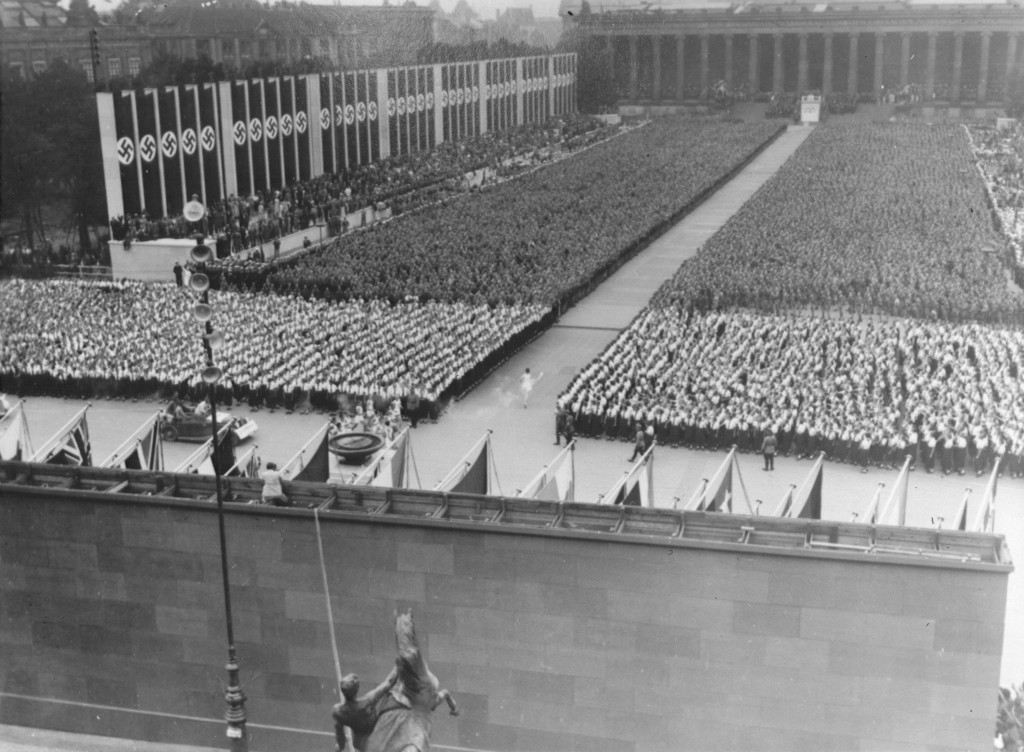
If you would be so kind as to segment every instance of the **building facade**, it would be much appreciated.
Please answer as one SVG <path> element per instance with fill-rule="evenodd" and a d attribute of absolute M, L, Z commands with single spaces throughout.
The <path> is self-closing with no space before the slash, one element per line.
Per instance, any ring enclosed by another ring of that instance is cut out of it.
<path fill-rule="evenodd" d="M 672 102 L 702 98 L 719 86 L 750 95 L 816 92 L 879 97 L 899 93 L 908 94 L 921 101 L 1001 103 L 1024 71 L 1024 10 L 1010 3 L 985 5 L 841 4 L 748 5 L 651 11 L 624 10 L 582 14 L 577 22 L 585 35 L 601 39 L 614 74 L 618 97 L 628 102 Z"/>
<path fill-rule="evenodd" d="M 219 4 L 210 8 L 193 5 L 175 6 L 163 11 L 145 10 L 128 22 L 95 25 L 100 45 L 99 81 L 135 76 L 156 57 L 164 55 L 185 59 L 206 56 L 228 68 L 240 71 L 257 61 L 293 63 L 309 58 L 328 59 L 333 66 L 351 69 L 373 66 L 402 65 L 414 62 L 417 50 L 433 42 L 434 10 L 422 6 L 322 6 L 264 7 L 256 4 L 228 7 Z M 44 70 L 58 58 L 83 69 L 91 82 L 94 77 L 90 44 L 91 26 L 67 26 L 63 10 L 54 5 L 18 3 L 5 11 L 0 31 L 3 71 L 24 77 Z"/>

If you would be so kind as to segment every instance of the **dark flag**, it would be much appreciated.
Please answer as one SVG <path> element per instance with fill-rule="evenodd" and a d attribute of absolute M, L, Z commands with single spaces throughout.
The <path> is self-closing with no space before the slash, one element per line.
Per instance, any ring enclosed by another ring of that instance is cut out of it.
<path fill-rule="evenodd" d="M 399 93 L 398 78 L 399 72 L 395 70 L 388 70 L 387 75 L 387 81 L 388 91 L 386 112 L 381 115 L 386 120 L 389 137 L 389 141 L 391 149 L 391 155 L 398 155 L 403 153 L 400 137 L 401 128 L 398 115 L 398 105 Z"/>
<path fill-rule="evenodd" d="M 181 213 L 185 202 L 184 167 L 179 142 L 180 127 L 179 122 L 178 87 L 158 88 L 160 141 L 166 201 L 166 211 L 168 216 L 176 216 Z"/>
<path fill-rule="evenodd" d="M 441 107 L 442 115 L 443 132 L 442 137 L 444 141 L 449 142 L 454 141 L 454 129 L 451 117 L 451 109 L 449 106 L 449 84 L 450 78 L 449 73 L 450 65 L 441 65 L 440 100 L 439 106 Z"/>
<path fill-rule="evenodd" d="M 437 485 L 434 490 L 443 492 L 481 494 L 485 495 L 490 493 L 489 480 L 490 446 L 490 432 L 488 432 L 470 451 Z"/>
<path fill-rule="evenodd" d="M 142 177 L 142 163 L 138 151 L 138 139 L 136 132 L 135 91 L 124 91 L 114 95 L 115 118 L 117 142 L 116 148 L 119 164 L 125 217 L 142 211 L 144 191 Z"/>
<path fill-rule="evenodd" d="M 158 139 L 156 121 L 156 91 L 151 88 L 135 95 L 138 135 L 138 156 L 141 160 L 143 180 L 143 202 L 149 217 L 158 218 L 164 216 L 165 197 L 161 171 L 162 158 Z"/>
<path fill-rule="evenodd" d="M 249 135 L 253 164 L 253 194 L 257 191 L 266 191 L 270 186 L 267 146 L 265 135 L 265 123 L 266 119 L 264 99 L 264 84 L 263 79 L 254 79 L 247 82 L 249 110 Z"/>
<path fill-rule="evenodd" d="M 307 463 L 293 476 L 292 481 L 326 482 L 329 477 L 329 455 L 328 446 L 329 438 L 326 431 L 319 445 Z"/>
<path fill-rule="evenodd" d="M 380 140 L 378 102 L 378 84 L 376 72 L 366 71 L 367 91 L 367 110 L 370 151 L 370 161 L 375 162 L 381 159 L 381 145 Z"/>
<path fill-rule="evenodd" d="M 91 450 L 88 427 L 86 417 L 87 406 L 80 411 L 73 419 L 52 438 L 31 458 L 32 462 L 60 465 L 87 467 L 92 465 Z"/>
<path fill-rule="evenodd" d="M 186 199 L 190 200 L 192 195 L 197 195 L 203 204 L 207 204 L 205 183 L 203 177 L 204 167 L 202 157 L 202 149 L 199 142 L 198 114 L 197 110 L 198 96 L 198 88 L 192 84 L 183 87 L 179 94 L 180 128 L 179 148 L 184 169 L 185 191 Z"/>
<path fill-rule="evenodd" d="M 358 96 L 358 88 L 355 73 L 344 73 L 344 110 L 347 157 L 347 164 L 348 168 L 354 168 L 361 164 L 361 157 L 362 151 L 360 147 L 359 129 L 361 121 L 359 117 Z M 365 108 L 363 111 L 365 119 Z"/>
<path fill-rule="evenodd" d="M 311 123 L 310 118 L 307 76 L 297 76 L 294 81 L 295 101 L 294 125 L 296 142 L 298 146 L 298 157 L 297 161 L 298 173 L 298 179 L 302 181 L 309 180 L 311 176 L 310 131 Z"/>
<path fill-rule="evenodd" d="M 284 180 L 286 184 L 291 184 L 298 180 L 298 157 L 296 145 L 296 135 L 294 125 L 296 80 L 294 76 L 288 76 L 281 79 L 281 112 L 279 122 L 279 127 L 284 167 Z"/>
<path fill-rule="evenodd" d="M 270 177 L 270 186 L 274 189 L 281 189 L 284 185 L 283 140 L 280 126 L 281 118 L 281 80 L 275 77 L 267 80 L 265 88 L 265 101 L 266 113 L 264 131 Z"/>
<path fill-rule="evenodd" d="M 197 130 L 202 157 L 203 183 L 205 187 L 204 203 L 208 206 L 226 197 L 224 188 L 223 169 L 220 158 L 221 142 L 217 112 L 217 89 L 215 84 L 204 84 L 197 88 L 195 96 L 198 111 Z"/>
<path fill-rule="evenodd" d="M 421 115 L 421 123 L 423 136 L 421 142 L 423 150 L 428 150 L 434 147 L 436 138 L 435 123 L 435 108 L 437 104 L 434 95 L 434 66 L 427 66 L 422 70 L 423 80 L 423 87 L 421 91 L 423 98 L 423 111 Z"/>
<path fill-rule="evenodd" d="M 334 121 L 333 92 L 333 73 L 327 73 L 319 75 L 320 102 L 320 111 L 319 118 L 322 135 L 322 173 L 334 174 L 338 171 L 335 133 L 336 129 Z"/>
<path fill-rule="evenodd" d="M 821 520 L 822 489 L 823 477 L 823 461 L 824 453 L 821 453 L 810 472 L 809 477 L 795 499 L 790 516 L 798 518 Z"/>
<path fill-rule="evenodd" d="M 249 119 L 247 99 L 246 82 L 242 81 L 237 81 L 230 84 L 232 115 L 233 119 L 231 137 L 233 143 L 236 169 L 235 173 L 239 197 L 247 197 L 252 195 L 253 186 L 252 177 L 252 164 L 249 135 Z"/>
<path fill-rule="evenodd" d="M 345 80 L 346 74 L 342 73 L 332 74 L 332 94 L 334 127 L 334 146 L 336 158 L 337 172 L 341 172 L 348 168 L 348 152 L 347 148 L 348 140 L 347 133 L 348 127 L 346 119 Z"/>

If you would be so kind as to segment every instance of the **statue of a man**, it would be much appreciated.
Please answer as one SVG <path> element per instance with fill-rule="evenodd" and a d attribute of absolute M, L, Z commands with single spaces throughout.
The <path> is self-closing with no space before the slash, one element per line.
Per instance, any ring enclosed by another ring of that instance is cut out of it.
<path fill-rule="evenodd" d="M 411 610 L 404 614 L 395 613 L 395 626 L 398 654 L 395 667 L 387 679 L 374 690 L 358 698 L 358 678 L 351 674 L 342 679 L 343 702 L 335 706 L 333 715 L 339 748 L 345 750 L 345 726 L 351 728 L 353 745 L 358 752 L 425 752 L 429 751 L 430 715 L 442 702 L 447 702 L 451 715 L 458 715 L 457 705 L 449 692 L 441 688 L 438 679 L 429 669 L 417 643 Z"/>

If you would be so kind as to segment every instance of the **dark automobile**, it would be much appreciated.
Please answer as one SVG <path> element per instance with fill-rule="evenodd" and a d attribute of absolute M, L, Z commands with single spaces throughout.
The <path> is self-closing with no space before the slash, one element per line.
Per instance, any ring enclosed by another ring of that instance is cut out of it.
<path fill-rule="evenodd" d="M 209 416 L 203 417 L 188 413 L 183 419 L 164 414 L 160 431 L 163 440 L 202 443 L 210 439 L 212 435 L 212 428 Z M 257 429 L 256 422 L 249 418 L 234 418 L 229 415 L 219 415 L 218 425 L 222 430 L 224 426 L 230 426 L 236 444 L 254 435 Z"/>

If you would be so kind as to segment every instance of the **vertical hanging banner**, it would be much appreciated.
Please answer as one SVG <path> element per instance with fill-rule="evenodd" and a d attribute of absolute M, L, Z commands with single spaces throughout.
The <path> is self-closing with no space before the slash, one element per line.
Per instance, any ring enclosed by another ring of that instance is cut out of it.
<path fill-rule="evenodd" d="M 138 141 L 138 155 L 141 160 L 144 198 L 143 203 L 149 216 L 154 217 L 163 216 L 163 188 L 160 172 L 161 155 L 157 135 L 155 99 L 153 90 L 147 90 L 135 96 L 135 109 L 137 121 Z"/>
<path fill-rule="evenodd" d="M 178 150 L 177 119 L 174 107 L 174 96 L 176 89 L 172 85 L 153 90 L 158 103 L 157 110 L 157 126 L 160 143 L 160 168 L 164 184 L 164 216 L 179 215 L 185 206 L 180 164 L 178 160 Z"/>
<path fill-rule="evenodd" d="M 238 195 L 236 152 L 234 128 L 234 115 L 232 91 L 233 85 L 229 82 L 222 82 L 217 84 L 215 109 L 217 113 L 217 137 L 219 156 L 222 163 L 223 186 L 226 199 Z"/>
<path fill-rule="evenodd" d="M 397 103 L 399 97 L 397 80 L 399 73 L 395 70 L 387 70 L 387 99 L 385 111 L 381 113 L 381 117 L 387 122 L 389 141 L 396 146 L 393 150 L 396 155 L 402 153 L 400 142 L 400 128 Z"/>
<path fill-rule="evenodd" d="M 379 90 L 383 90 L 383 83 L 379 88 L 377 72 L 369 70 L 365 72 L 367 92 L 367 110 L 370 150 L 370 162 L 375 162 L 382 158 L 381 134 L 378 126 L 379 108 Z"/>
<path fill-rule="evenodd" d="M 371 133 L 377 137 L 377 149 L 375 153 L 375 160 L 389 158 L 392 154 L 392 142 L 389 131 L 387 74 L 386 70 L 380 69 L 370 73 L 371 87 L 375 89 L 377 106 L 376 110 L 378 119 Z"/>
<path fill-rule="evenodd" d="M 270 187 L 268 158 L 265 128 L 265 87 L 262 79 L 255 79 L 247 82 L 249 106 L 249 134 L 253 163 L 253 191 L 265 191 Z"/>
<path fill-rule="evenodd" d="M 281 106 L 279 124 L 281 147 L 283 153 L 284 181 L 287 186 L 298 180 L 298 165 L 294 122 L 295 104 L 295 77 L 288 76 L 281 79 Z"/>
<path fill-rule="evenodd" d="M 179 125 L 179 153 L 183 170 L 186 201 L 194 195 L 198 196 L 199 201 L 206 205 L 205 187 L 203 177 L 202 150 L 199 141 L 197 102 L 197 86 L 187 85 L 178 89 Z"/>
<path fill-rule="evenodd" d="M 370 162 L 370 152 L 368 108 L 368 86 L 366 78 L 363 72 L 354 73 L 355 81 L 357 147 L 360 165 Z"/>
<path fill-rule="evenodd" d="M 474 89 L 474 100 L 476 104 L 478 123 L 478 133 L 484 133 L 489 129 L 487 115 L 486 84 L 486 63 L 482 62 L 477 64 L 476 81 Z"/>
<path fill-rule="evenodd" d="M 346 103 L 345 98 L 344 73 L 333 74 L 332 82 L 333 114 L 335 126 L 334 134 L 337 165 L 337 171 L 340 172 L 348 168 L 347 126 L 345 109 Z"/>
<path fill-rule="evenodd" d="M 280 121 L 281 115 L 281 79 L 274 77 L 267 80 L 265 86 L 265 102 L 266 114 L 264 126 L 264 135 L 267 152 L 267 160 L 270 186 L 274 190 L 280 190 L 284 184 L 284 167 Z"/>
<path fill-rule="evenodd" d="M 307 100 L 306 108 L 308 123 L 308 156 L 310 168 L 309 177 L 314 178 L 323 174 L 323 141 L 324 127 L 322 121 L 320 78 L 319 74 L 309 74 L 304 77 Z M 329 120 L 326 126 L 329 127 Z"/>
<path fill-rule="evenodd" d="M 221 160 L 222 140 L 219 131 L 217 99 L 217 86 L 213 84 L 203 84 L 196 92 L 198 114 L 197 129 L 202 157 L 203 178 L 205 189 L 204 203 L 208 206 L 227 196 L 224 181 L 224 167 Z"/>
<path fill-rule="evenodd" d="M 333 98 L 333 73 L 323 73 L 318 78 L 320 101 L 320 124 L 322 135 L 322 143 L 321 172 L 333 174 L 337 172 L 337 163 L 335 141 L 335 132 Z"/>
<path fill-rule="evenodd" d="M 405 137 L 405 152 L 408 153 L 418 149 L 418 144 L 415 143 L 413 134 L 416 126 L 416 71 L 408 67 L 403 69 L 403 74 L 405 97 L 405 117 L 404 121 Z"/>
<path fill-rule="evenodd" d="M 237 196 L 249 197 L 252 192 L 252 174 L 251 155 L 249 147 L 249 125 L 248 110 L 246 100 L 245 82 L 236 82 L 229 83 L 233 121 L 231 125 L 230 135 L 233 147 Z"/>
<path fill-rule="evenodd" d="M 361 163 L 361 153 L 359 137 L 359 119 L 357 110 L 358 96 L 358 90 L 355 73 L 345 73 L 343 90 L 345 101 L 344 108 L 346 128 L 346 152 L 348 156 L 348 166 L 353 169 Z"/>
<path fill-rule="evenodd" d="M 116 128 L 116 152 L 119 165 L 124 216 L 140 213 L 144 208 L 144 191 L 142 177 L 141 158 L 138 151 L 138 139 L 136 132 L 135 96 L 133 91 L 123 91 L 113 95 L 114 113 Z"/>
<path fill-rule="evenodd" d="M 294 93 L 295 109 L 293 122 L 297 147 L 298 180 L 303 181 L 309 180 L 311 176 L 310 131 L 309 108 L 309 96 L 307 80 L 306 76 L 296 76 L 294 82 Z"/>
<path fill-rule="evenodd" d="M 124 215 L 122 180 L 123 167 L 118 156 L 118 140 L 114 96 L 108 92 L 99 92 L 96 97 L 97 113 L 97 120 L 99 128 L 101 153 L 104 177 L 104 188 L 107 205 L 108 219 Z M 134 144 L 130 150 L 134 158 Z"/>
<path fill-rule="evenodd" d="M 449 105 L 449 90 L 448 86 L 449 74 L 449 65 L 441 65 L 439 71 L 440 78 L 439 83 L 438 105 L 441 115 L 442 128 L 440 138 L 441 141 L 450 142 L 453 140 L 453 135 L 454 131 L 451 124 Z"/>

